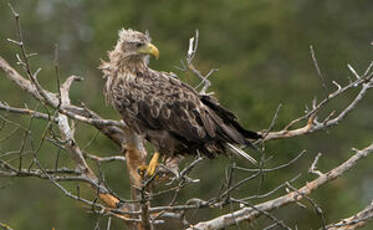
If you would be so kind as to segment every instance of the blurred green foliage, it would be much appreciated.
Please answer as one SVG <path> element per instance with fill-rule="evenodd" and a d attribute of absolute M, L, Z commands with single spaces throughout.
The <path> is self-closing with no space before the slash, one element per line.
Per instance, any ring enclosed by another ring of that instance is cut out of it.
<path fill-rule="evenodd" d="M 32 59 L 32 68 L 43 67 L 39 79 L 46 88 L 55 91 L 56 87 L 53 59 L 54 47 L 58 43 L 61 76 L 65 78 L 72 74 L 83 76 L 86 80 L 73 86 L 71 95 L 74 103 L 84 102 L 87 106 L 108 118 L 120 119 L 114 110 L 103 103 L 102 88 L 104 82 L 97 68 L 100 58 L 106 58 L 106 51 L 111 49 L 116 42 L 118 30 L 122 27 L 130 27 L 143 32 L 147 28 L 161 52 L 160 61 L 152 60 L 151 67 L 158 70 L 175 72 L 185 81 L 192 83 L 193 76 L 179 71 L 175 68 L 186 53 L 189 39 L 198 27 L 200 34 L 198 56 L 195 61 L 199 69 L 205 72 L 212 68 L 221 69 L 211 77 L 213 84 L 211 88 L 223 104 L 236 112 L 246 127 L 256 130 L 267 129 L 278 104 L 284 104 L 275 128 L 280 128 L 288 122 L 303 113 L 305 103 L 309 105 L 313 97 L 322 98 L 323 91 L 309 52 L 309 46 L 313 45 L 322 71 L 331 91 L 333 79 L 342 84 L 352 77 L 345 65 L 349 63 L 362 73 L 372 59 L 373 46 L 369 45 L 372 40 L 373 1 L 365 0 L 348 1 L 344 0 L 311 1 L 303 0 L 272 1 L 266 0 L 248 1 L 238 0 L 172 1 L 168 0 L 148 1 L 109 0 L 105 1 L 71 0 L 24 0 L 12 2 L 21 16 L 27 50 L 40 54 Z M 351 155 L 350 147 L 363 147 L 373 141 L 373 126 L 372 93 L 370 93 L 351 115 L 338 126 L 327 131 L 292 139 L 271 142 L 266 147 L 268 154 L 274 156 L 267 166 L 274 166 L 292 159 L 303 149 L 308 149 L 307 154 L 296 164 L 282 171 L 265 175 L 263 185 L 258 189 L 258 180 L 244 186 L 235 195 L 244 196 L 267 191 L 298 173 L 304 174 L 296 185 L 312 180 L 315 176 L 307 175 L 308 168 L 318 151 L 324 153 L 318 167 L 323 171 L 333 168 Z M 106 219 L 89 214 L 80 205 L 66 197 L 49 182 L 28 178 L 0 178 L 0 221 L 8 224 L 15 229 L 93 229 L 98 221 L 105 230 Z M 370 157 L 345 176 L 315 192 L 312 196 L 324 210 L 328 222 L 334 222 L 361 209 L 373 199 L 373 161 Z M 230 163 L 230 159 L 221 157 L 213 161 L 204 161 L 193 173 L 202 179 L 200 184 L 187 187 L 181 194 L 180 201 L 184 201 L 195 195 L 205 199 L 216 194 L 224 178 L 224 170 Z M 17 49 L 7 42 L 6 38 L 16 38 L 15 22 L 5 1 L 0 1 L 0 54 L 15 66 Z M 309 209 L 305 210 L 294 204 L 275 213 L 292 226 L 297 225 L 299 229 L 317 229 L 320 225 L 320 218 Z M 5 78 L 0 74 L 0 100 L 15 106 L 27 105 L 33 108 L 39 105 Z M 107 181 L 117 193 L 128 198 L 128 183 L 124 166 L 118 163 L 112 163 L 105 166 Z M 103 156 L 118 153 L 119 149 L 99 133 L 94 144 L 85 150 Z M 204 220 L 229 211 L 229 207 L 221 210 L 203 210 L 187 214 L 192 221 Z M 80 123 L 77 135 L 79 145 L 83 146 L 96 135 L 96 131 Z M 57 150 L 47 142 L 39 154 L 44 164 L 50 166 L 57 156 Z M 0 151 L 13 150 L 19 148 L 22 131 L 16 131 L 16 137 L 0 144 Z M 39 142 L 46 123 L 34 120 L 32 124 L 35 144 Z M 332 104 L 334 108 L 340 109 L 354 97 L 354 91 Z M 9 114 L 8 119 L 27 125 L 30 119 Z M 252 225 L 253 229 L 259 229 L 270 223 L 264 217 Z M 72 165 L 67 154 L 61 151 L 61 164 Z M 0 139 L 12 131 L 15 127 L 7 127 L 0 131 Z M 120 221 L 114 221 L 112 229 L 122 229 Z M 179 226 L 170 224 L 167 229 L 175 229 Z M 248 225 L 244 223 L 240 229 L 248 229 Z M 82 187 L 82 194 L 91 195 Z M 73 191 L 75 186 L 66 184 Z"/>

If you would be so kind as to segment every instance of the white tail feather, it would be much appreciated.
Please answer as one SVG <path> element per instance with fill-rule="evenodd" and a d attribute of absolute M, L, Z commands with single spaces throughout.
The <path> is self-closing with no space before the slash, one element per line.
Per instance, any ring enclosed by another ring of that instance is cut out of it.
<path fill-rule="evenodd" d="M 227 147 L 234 153 L 238 155 L 243 157 L 248 160 L 255 165 L 257 165 L 257 161 L 252 157 L 245 152 L 239 148 L 229 143 L 227 143 Z"/>

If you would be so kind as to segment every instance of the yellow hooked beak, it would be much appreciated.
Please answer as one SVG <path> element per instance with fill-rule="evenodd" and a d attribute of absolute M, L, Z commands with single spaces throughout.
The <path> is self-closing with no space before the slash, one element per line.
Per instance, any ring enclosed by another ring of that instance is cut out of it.
<path fill-rule="evenodd" d="M 148 43 L 143 46 L 139 48 L 138 47 L 137 53 L 143 54 L 147 54 L 152 55 L 157 59 L 159 58 L 159 51 L 157 47 L 150 43 Z"/>

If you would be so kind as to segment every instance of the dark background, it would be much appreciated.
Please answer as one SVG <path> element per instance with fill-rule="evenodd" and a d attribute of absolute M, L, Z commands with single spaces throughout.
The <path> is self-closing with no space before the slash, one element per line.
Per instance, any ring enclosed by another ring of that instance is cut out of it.
<path fill-rule="evenodd" d="M 159 61 L 151 60 L 151 67 L 158 70 L 174 72 L 187 82 L 195 84 L 195 76 L 180 72 L 175 68 L 185 56 L 189 39 L 197 28 L 201 32 L 198 55 L 194 62 L 204 74 L 211 68 L 221 69 L 211 77 L 213 84 L 210 90 L 215 92 L 221 103 L 235 112 L 246 127 L 255 130 L 261 130 L 268 127 L 278 104 L 283 104 L 275 129 L 279 129 L 293 119 L 303 114 L 305 105 L 309 105 L 314 97 L 321 99 L 324 92 L 314 67 L 308 47 L 313 45 L 322 71 L 327 80 L 328 89 L 333 91 L 332 79 L 344 85 L 353 77 L 345 65 L 349 63 L 361 74 L 372 59 L 373 48 L 370 44 L 373 40 L 373 0 L 341 0 L 313 1 L 301 0 L 271 1 L 267 0 L 247 1 L 238 0 L 172 1 L 168 0 L 148 1 L 25 0 L 12 2 L 21 16 L 27 50 L 39 53 L 32 60 L 33 70 L 40 66 L 44 69 L 38 77 L 46 88 L 55 92 L 56 80 L 53 64 L 54 46 L 58 43 L 60 72 L 63 79 L 73 74 L 85 77 L 85 82 L 74 84 L 71 95 L 74 103 L 84 102 L 87 106 L 107 118 L 120 119 L 115 111 L 104 103 L 102 89 L 104 82 L 97 68 L 100 58 L 106 58 L 106 51 L 112 49 L 117 39 L 117 31 L 123 27 L 143 31 L 148 29 L 161 54 Z M 300 186 L 316 177 L 306 173 L 318 151 L 324 153 L 318 166 L 324 172 L 334 167 L 351 156 L 351 147 L 362 148 L 373 141 L 373 126 L 372 93 L 368 93 L 363 102 L 337 127 L 310 135 L 267 143 L 267 155 L 273 155 L 268 167 L 287 162 L 305 148 L 308 153 L 299 162 L 286 169 L 265 175 L 263 185 L 259 188 L 257 180 L 242 187 L 235 195 L 241 197 L 266 192 L 299 173 L 303 176 L 293 185 Z M 83 209 L 80 204 L 66 197 L 51 183 L 32 178 L 0 178 L 0 222 L 7 223 L 15 229 L 94 229 L 97 220 L 104 230 L 106 218 L 99 218 Z M 354 214 L 373 200 L 373 158 L 368 158 L 343 177 L 316 191 L 312 196 L 323 209 L 329 223 Z M 201 179 L 201 183 L 188 187 L 181 193 L 180 202 L 196 196 L 206 199 L 217 194 L 220 185 L 224 180 L 224 169 L 231 164 L 232 159 L 221 157 L 212 161 L 205 161 L 199 165 L 192 175 Z M 5 1 L 0 1 L 0 55 L 4 57 L 14 66 L 16 61 L 15 54 L 18 50 L 5 38 L 16 38 L 15 21 Z M 310 209 L 305 209 L 293 204 L 274 213 L 292 226 L 298 225 L 298 229 L 317 229 L 320 225 L 320 218 Z M 6 101 L 13 106 L 21 107 L 25 104 L 34 109 L 38 104 L 5 78 L 0 73 L 0 101 Z M 126 169 L 119 163 L 109 163 L 104 168 L 108 182 L 117 193 L 129 199 Z M 119 153 L 119 149 L 105 137 L 98 135 L 95 143 L 86 150 L 97 155 L 106 156 Z M 221 210 L 202 210 L 188 214 L 191 221 L 205 220 L 230 211 L 228 207 Z M 83 124 L 78 124 L 77 142 L 83 147 L 97 132 Z M 57 149 L 47 142 L 42 148 L 39 155 L 46 166 L 54 163 Z M 0 151 L 5 152 L 18 148 L 22 134 L 21 130 L 7 141 L 0 143 Z M 329 110 L 343 108 L 355 95 L 356 91 L 348 93 L 332 104 Z M 39 141 L 46 123 L 41 121 L 35 121 L 32 128 L 35 144 Z M 253 229 L 261 229 L 270 222 L 262 217 L 252 225 Z M 27 125 L 29 118 L 10 115 L 11 120 Z M 0 130 L 0 140 L 8 134 L 14 127 L 10 126 Z M 72 166 L 67 153 L 61 153 L 64 165 Z M 176 229 L 177 225 L 166 225 L 159 229 Z M 112 229 L 120 229 L 121 223 L 115 220 Z M 243 223 L 240 229 L 247 229 L 250 225 Z M 283 189 L 271 197 L 284 194 Z M 83 193 L 90 197 L 94 196 L 83 189 Z M 74 190 L 74 185 L 65 184 L 69 189 Z M 242 166 L 250 166 L 244 161 Z M 242 172 L 237 178 L 245 176 Z"/>

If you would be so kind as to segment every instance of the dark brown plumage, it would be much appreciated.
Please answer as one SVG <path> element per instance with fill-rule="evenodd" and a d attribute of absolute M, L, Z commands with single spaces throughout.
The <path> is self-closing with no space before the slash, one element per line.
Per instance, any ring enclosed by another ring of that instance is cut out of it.
<path fill-rule="evenodd" d="M 168 155 L 189 154 L 194 155 L 201 153 L 211 158 L 217 154 L 224 153 L 229 149 L 241 155 L 246 154 L 234 145 L 251 145 L 250 140 L 261 138 L 259 134 L 245 129 L 238 123 L 235 115 L 218 103 L 216 99 L 210 96 L 200 95 L 191 87 L 177 79 L 169 73 L 152 70 L 147 66 L 149 54 L 158 57 L 158 51 L 150 42 L 150 36 L 136 31 L 123 29 L 119 33 L 119 39 L 113 51 L 108 52 L 109 62 L 103 61 L 99 68 L 103 71 L 106 82 L 104 90 L 107 101 L 112 104 L 121 115 L 126 124 L 136 133 L 145 135 L 146 139 L 153 144 L 159 153 Z"/>

